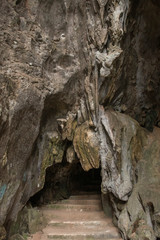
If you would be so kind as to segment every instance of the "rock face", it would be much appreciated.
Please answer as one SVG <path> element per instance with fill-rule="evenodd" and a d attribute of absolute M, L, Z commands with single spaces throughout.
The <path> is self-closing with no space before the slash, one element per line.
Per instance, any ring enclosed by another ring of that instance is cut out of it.
<path fill-rule="evenodd" d="M 113 219 L 120 230 L 124 239 L 152 240 L 160 237 L 160 225 L 159 186 L 160 182 L 159 167 L 160 150 L 159 145 L 160 98 L 159 94 L 160 86 L 159 78 L 160 24 L 160 6 L 158 1 L 150 0 L 142 1 L 112 0 L 3 0 L 1 4 L 0 37 L 0 226 L 0 240 L 5 235 L 4 226 L 9 233 L 10 223 L 16 219 L 18 213 L 26 203 L 30 197 L 43 188 L 45 180 L 46 169 L 65 162 L 71 164 L 79 161 L 85 171 L 101 166 L 102 182 L 102 191 L 110 200 L 114 210 Z M 55 174 L 61 178 L 61 171 Z"/>
<path fill-rule="evenodd" d="M 75 135 L 73 143 L 75 150 L 82 166 L 85 171 L 87 171 L 93 168 L 99 168 L 99 143 L 97 135 L 95 131 L 89 128 L 89 124 L 88 122 L 84 122 L 84 123 L 77 127 L 75 133 Z"/>

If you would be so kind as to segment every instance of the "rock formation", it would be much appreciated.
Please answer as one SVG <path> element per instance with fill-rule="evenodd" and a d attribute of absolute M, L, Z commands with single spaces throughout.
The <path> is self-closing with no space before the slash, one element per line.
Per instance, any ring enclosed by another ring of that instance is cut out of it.
<path fill-rule="evenodd" d="M 45 181 L 46 168 L 63 163 L 65 159 L 69 165 L 79 160 L 84 170 L 101 167 L 102 183 L 101 189 L 103 194 L 109 196 L 113 210 L 113 219 L 125 240 L 154 240 L 160 238 L 160 217 L 159 189 L 160 181 L 159 169 L 160 147 L 159 110 L 160 94 L 159 70 L 160 32 L 160 4 L 154 0 L 20 0 L 2 0 L 0 10 L 1 15 L 0 26 L 0 186 L 0 239 L 4 239 L 5 233 L 4 226 L 8 233 L 12 221 L 16 219 L 18 213 L 27 202 L 29 198 L 42 189 Z M 70 171 L 71 167 L 67 167 L 66 172 Z M 57 172 L 57 176 L 61 177 L 63 175 Z"/>

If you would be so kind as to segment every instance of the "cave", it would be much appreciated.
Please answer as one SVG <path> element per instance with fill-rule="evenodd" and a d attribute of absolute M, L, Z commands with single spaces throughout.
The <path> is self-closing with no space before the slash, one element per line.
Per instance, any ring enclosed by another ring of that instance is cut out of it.
<path fill-rule="evenodd" d="M 0 9 L 1 17 L 0 24 L 1 28 L 0 39 L 0 131 L 0 240 L 9 240 L 26 239 L 26 234 L 33 234 L 32 227 L 34 219 L 30 216 L 32 211 L 37 215 L 44 206 L 70 200 L 74 196 L 86 192 L 91 196 L 95 191 L 99 198 L 99 202 L 103 206 L 101 213 L 107 213 L 106 224 L 113 219 L 111 240 L 118 237 L 115 226 L 117 226 L 124 240 L 132 239 L 160 239 L 160 226 L 159 222 L 160 208 L 160 177 L 159 171 L 160 147 L 160 53 L 160 1 L 152 0 L 120 0 L 116 1 L 106 0 L 2 0 Z M 104 239 L 108 239 L 102 230 L 98 238 L 96 230 L 93 235 L 87 235 L 88 239 Z M 111 230 L 104 223 L 105 227 L 105 234 Z M 52 238 L 46 234 L 42 239 Z M 92 227 L 88 222 L 85 226 Z M 110 208 L 111 215 L 107 214 Z M 95 217 L 99 216 L 97 210 Z M 51 236 L 56 239 L 56 234 Z M 35 234 L 40 230 L 36 229 Z M 57 239 L 64 239 L 63 236 Z"/>
<path fill-rule="evenodd" d="M 88 194 L 100 194 L 101 192 L 101 168 L 95 169 L 91 169 L 88 171 L 84 171 L 79 161 L 71 164 L 66 162 L 56 164 L 51 166 L 52 167 L 47 168 L 46 173 L 45 181 L 43 189 L 30 198 L 29 202 L 33 207 L 38 206 L 45 204 L 46 204 L 69 198 L 71 195 Z"/>

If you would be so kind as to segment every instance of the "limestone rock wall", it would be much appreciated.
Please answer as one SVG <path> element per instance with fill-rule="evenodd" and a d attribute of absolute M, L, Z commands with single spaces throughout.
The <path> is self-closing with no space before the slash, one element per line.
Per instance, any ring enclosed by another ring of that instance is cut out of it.
<path fill-rule="evenodd" d="M 144 1 L 140 0 L 75 0 L 2 0 L 0 10 L 1 15 L 0 26 L 0 225 L 4 225 L 8 231 L 11 221 L 16 219 L 18 213 L 30 198 L 43 187 L 47 168 L 66 159 L 71 164 L 77 157 L 85 170 L 101 165 L 102 173 L 102 192 L 110 198 L 114 211 L 113 219 L 119 228 L 124 239 L 155 239 L 160 236 L 159 221 L 160 206 L 157 200 L 159 196 L 159 175 L 158 171 L 159 149 L 159 92 L 160 88 L 159 75 L 159 30 L 160 22 L 159 17 L 160 7 L 157 1 L 151 0 Z"/>

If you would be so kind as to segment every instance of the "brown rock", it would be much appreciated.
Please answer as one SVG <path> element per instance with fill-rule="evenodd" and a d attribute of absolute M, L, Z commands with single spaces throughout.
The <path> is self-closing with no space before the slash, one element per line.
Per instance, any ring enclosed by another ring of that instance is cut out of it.
<path fill-rule="evenodd" d="M 74 148 L 80 160 L 82 166 L 85 171 L 87 171 L 90 169 L 95 168 L 99 168 L 99 143 L 96 132 L 92 129 L 89 127 L 89 123 L 87 122 L 84 123 L 76 128 L 75 134 L 73 142 Z"/>
<path fill-rule="evenodd" d="M 0 240 L 5 240 L 6 238 L 6 231 L 4 227 L 2 226 L 0 226 Z"/>

